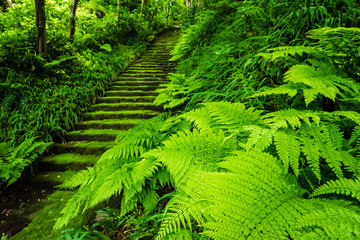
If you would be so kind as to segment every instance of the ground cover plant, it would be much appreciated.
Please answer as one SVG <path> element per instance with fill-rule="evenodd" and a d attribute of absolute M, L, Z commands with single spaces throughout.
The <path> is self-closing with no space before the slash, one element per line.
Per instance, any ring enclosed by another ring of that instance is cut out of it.
<path fill-rule="evenodd" d="M 360 225 L 359 190 L 360 156 L 359 71 L 358 66 L 359 44 L 359 4 L 355 1 L 259 1 L 200 1 L 192 6 L 184 16 L 183 33 L 173 53 L 173 59 L 180 61 L 166 88 L 160 90 L 156 102 L 165 106 L 174 115 L 163 115 L 142 123 L 124 135 L 118 137 L 118 145 L 104 154 L 94 167 L 83 171 L 59 187 L 64 188 L 78 188 L 77 192 L 64 208 L 55 228 L 63 227 L 74 216 L 116 195 L 121 197 L 121 209 L 104 209 L 109 218 L 96 224 L 115 239 L 120 236 L 124 239 L 343 239 L 359 239 Z"/>

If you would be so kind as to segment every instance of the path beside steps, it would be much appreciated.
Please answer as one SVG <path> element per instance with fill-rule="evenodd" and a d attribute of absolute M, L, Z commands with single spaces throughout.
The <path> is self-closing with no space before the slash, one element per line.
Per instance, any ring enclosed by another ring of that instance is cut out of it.
<path fill-rule="evenodd" d="M 135 126 L 141 121 L 158 115 L 163 108 L 157 107 L 153 104 L 157 94 L 155 90 L 162 87 L 161 85 L 167 82 L 168 73 L 174 72 L 174 62 L 170 62 L 170 52 L 173 48 L 179 30 L 169 29 L 160 34 L 135 62 L 132 62 L 125 71 L 118 78 L 106 93 L 104 97 L 97 99 L 96 103 L 83 116 L 84 120 L 75 125 L 75 131 L 69 132 L 66 138 L 67 142 L 54 144 L 52 151 L 53 154 L 43 159 L 39 164 L 39 171 L 37 175 L 28 180 L 36 184 L 40 184 L 43 186 L 53 186 L 59 184 L 66 178 L 72 175 L 77 171 L 85 168 L 89 166 L 93 166 L 104 152 L 115 145 L 114 141 L 119 134 Z"/>

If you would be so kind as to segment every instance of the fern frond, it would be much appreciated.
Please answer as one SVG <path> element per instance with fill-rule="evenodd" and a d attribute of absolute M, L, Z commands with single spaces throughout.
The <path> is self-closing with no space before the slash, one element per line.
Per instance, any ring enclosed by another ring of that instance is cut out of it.
<path fill-rule="evenodd" d="M 254 108 L 246 108 L 244 104 L 242 103 L 218 102 L 213 102 L 209 103 L 204 103 L 205 107 L 209 110 L 211 116 L 216 122 L 216 124 L 220 125 L 221 129 L 228 130 L 235 130 L 242 126 L 258 124 L 259 123 L 261 111 Z"/>
<path fill-rule="evenodd" d="M 71 189 L 71 190 L 77 187 L 82 185 L 86 185 L 90 180 L 91 182 L 91 177 L 96 175 L 94 168 L 90 167 L 85 170 L 78 171 L 75 175 L 68 178 L 61 184 L 57 186 L 56 187 L 56 188 L 67 189 Z"/>
<path fill-rule="evenodd" d="M 273 141 L 273 137 L 276 131 L 275 129 L 270 129 L 258 126 L 248 126 L 243 129 L 251 132 L 244 148 L 248 151 L 253 148 L 254 148 L 258 149 L 262 151 L 269 147 Z"/>
<path fill-rule="evenodd" d="M 319 113 L 313 111 L 307 110 L 285 109 L 286 110 L 282 110 L 274 112 L 269 113 L 262 116 L 262 122 L 272 128 L 288 128 L 288 124 L 289 125 L 294 128 L 301 127 L 301 120 L 305 122 L 306 124 L 310 125 L 311 122 L 310 119 L 318 125 L 320 124 L 320 118 Z"/>
<path fill-rule="evenodd" d="M 305 54 L 316 57 L 321 59 L 321 58 L 325 59 L 326 58 L 326 54 L 322 51 L 311 47 L 299 46 L 281 46 L 283 47 L 278 47 L 269 49 L 264 53 L 259 54 L 259 56 L 263 57 L 266 61 L 274 61 L 279 60 L 286 59 L 287 56 L 295 57 L 296 56 L 301 56 Z"/>
<path fill-rule="evenodd" d="M 300 142 L 297 135 L 292 132 L 277 131 L 274 137 L 274 140 L 277 152 L 286 169 L 288 169 L 290 165 L 296 177 L 297 176 L 299 175 L 299 168 L 300 146 Z"/>
<path fill-rule="evenodd" d="M 250 98 L 258 97 L 262 97 L 272 95 L 286 95 L 284 94 L 290 95 L 288 96 L 292 98 L 295 97 L 297 94 L 299 89 L 301 89 L 301 85 L 297 84 L 284 84 L 286 85 L 281 85 L 274 88 L 263 90 L 259 91 L 251 96 Z"/>
<path fill-rule="evenodd" d="M 193 176 L 182 188 L 168 205 L 166 215 L 157 239 L 160 239 L 168 234 L 179 230 L 181 226 L 191 228 L 191 224 L 194 220 L 204 228 L 204 234 L 213 239 L 285 239 L 289 238 L 294 239 L 309 231 L 302 226 L 296 231 L 299 219 L 306 214 L 330 208 L 339 209 L 359 209 L 358 207 L 352 206 L 350 202 L 322 199 L 306 199 L 302 198 L 303 191 L 299 186 L 295 178 L 285 170 L 276 158 L 268 154 L 257 151 L 236 151 L 235 156 L 227 157 L 218 166 L 229 171 L 221 173 L 209 172 L 200 172 Z M 329 217 L 329 226 L 334 226 L 339 222 L 344 222 L 348 219 L 337 219 L 333 221 Z"/>
<path fill-rule="evenodd" d="M 315 230 L 319 229 L 323 231 L 322 235 L 329 239 L 330 236 L 332 240 L 333 239 L 356 239 L 360 232 L 360 214 L 359 209 L 355 209 L 335 207 L 329 207 L 325 209 L 313 211 L 305 215 L 300 218 L 298 226 L 302 228 L 315 228 Z M 310 239 L 306 237 L 312 236 L 308 234 L 304 234 L 303 238 L 299 239 Z"/>
<path fill-rule="evenodd" d="M 231 138 L 226 138 L 222 130 L 215 134 L 210 131 L 201 131 L 193 130 L 192 132 L 188 131 L 180 132 L 176 135 L 171 136 L 169 139 L 163 142 L 163 147 L 149 152 L 146 154 L 158 159 L 161 163 L 162 162 L 169 172 L 174 183 L 174 186 L 178 186 L 185 182 L 191 175 L 200 170 L 214 171 L 218 169 L 217 164 L 221 159 L 236 148 L 235 141 Z"/>
<path fill-rule="evenodd" d="M 315 142 L 314 140 L 308 137 L 303 137 L 301 138 L 301 142 L 302 144 L 301 149 L 306 157 L 306 159 L 312 171 L 319 180 L 321 179 L 320 166 L 319 167 L 320 161 L 320 151 L 319 147 Z"/>
<path fill-rule="evenodd" d="M 341 179 L 335 180 L 331 180 L 329 181 L 325 184 L 316 189 L 311 195 L 311 197 L 313 197 L 326 194 L 334 194 L 334 193 L 338 194 L 347 195 L 352 197 L 360 201 L 360 180 L 358 179 L 347 179 L 343 178 Z"/>
<path fill-rule="evenodd" d="M 317 95 L 320 94 L 334 101 L 336 97 L 340 92 L 335 82 L 341 82 L 349 80 L 344 78 L 338 74 L 338 71 L 332 66 L 328 64 L 323 63 L 319 63 L 316 67 L 303 64 L 293 66 L 290 70 L 285 73 L 284 80 L 286 82 L 290 82 L 293 84 L 304 84 L 310 88 L 303 88 L 306 106 L 310 103 L 315 100 Z"/>

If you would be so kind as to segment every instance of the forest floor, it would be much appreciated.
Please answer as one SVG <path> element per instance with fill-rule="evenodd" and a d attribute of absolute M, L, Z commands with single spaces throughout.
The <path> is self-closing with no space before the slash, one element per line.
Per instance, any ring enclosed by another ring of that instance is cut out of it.
<path fill-rule="evenodd" d="M 116 137 L 134 126 L 144 119 L 150 118 L 159 114 L 163 110 L 152 103 L 157 95 L 155 90 L 168 81 L 166 76 L 173 71 L 174 63 L 169 61 L 170 57 L 170 52 L 173 48 L 178 35 L 178 29 L 167 29 L 157 37 L 142 55 L 125 70 L 105 93 L 104 97 L 98 99 L 94 105 L 83 116 L 84 121 L 77 123 L 74 131 L 68 133 L 66 137 L 67 142 L 54 144 L 49 155 L 40 160 L 38 164 L 36 175 L 19 181 L 0 193 L 0 233 L 19 240 L 32 239 L 53 239 L 59 232 L 52 234 L 52 227 L 59 215 L 61 210 L 73 193 L 69 191 L 55 191 L 54 187 L 80 170 L 94 165 L 104 152 L 115 145 Z M 76 220 L 78 226 L 87 222 Z M 46 219 L 44 226 L 37 226 L 45 221 L 39 219 Z"/>

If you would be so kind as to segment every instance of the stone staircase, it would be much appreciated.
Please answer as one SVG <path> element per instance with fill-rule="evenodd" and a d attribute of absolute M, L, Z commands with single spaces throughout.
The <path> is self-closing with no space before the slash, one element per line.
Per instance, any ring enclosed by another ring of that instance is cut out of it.
<path fill-rule="evenodd" d="M 158 115 L 161 111 L 161 107 L 156 107 L 153 103 L 157 94 L 155 90 L 162 87 L 162 84 L 166 83 L 168 74 L 173 72 L 174 63 L 169 61 L 171 51 L 174 45 L 177 34 L 177 30 L 167 30 L 157 37 L 149 47 L 135 62 L 131 63 L 112 85 L 102 98 L 97 99 L 96 103 L 83 115 L 83 121 L 76 124 L 75 131 L 69 132 L 66 137 L 67 143 L 55 143 L 52 149 L 53 154 L 44 158 L 39 164 L 39 170 L 38 174 L 30 179 L 33 183 L 45 186 L 53 186 L 59 184 L 66 178 L 72 175 L 77 171 L 86 167 L 93 166 L 104 152 L 115 145 L 114 141 L 119 134 L 135 126 L 141 121 Z"/>

